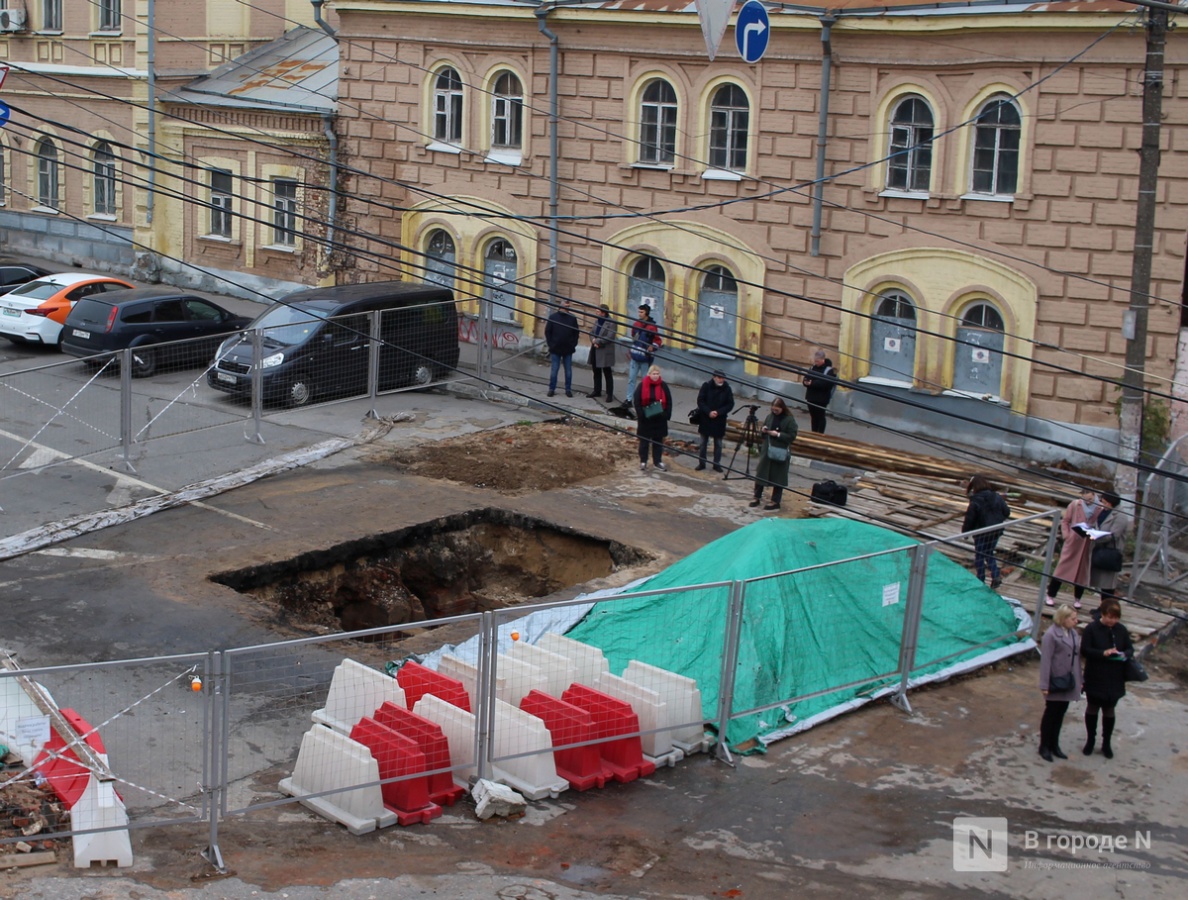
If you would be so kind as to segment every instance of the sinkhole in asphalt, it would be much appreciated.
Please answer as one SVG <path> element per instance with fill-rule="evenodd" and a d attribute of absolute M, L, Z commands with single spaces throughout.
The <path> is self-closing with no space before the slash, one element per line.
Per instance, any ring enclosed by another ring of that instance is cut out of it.
<path fill-rule="evenodd" d="M 482 508 L 303 553 L 287 559 L 211 575 L 212 580 L 280 607 L 292 623 L 315 628 L 347 631 L 424 621 L 510 606 L 549 595 L 612 573 L 616 569 L 647 561 L 648 554 L 618 542 L 597 538 L 535 518 L 497 508 Z"/>

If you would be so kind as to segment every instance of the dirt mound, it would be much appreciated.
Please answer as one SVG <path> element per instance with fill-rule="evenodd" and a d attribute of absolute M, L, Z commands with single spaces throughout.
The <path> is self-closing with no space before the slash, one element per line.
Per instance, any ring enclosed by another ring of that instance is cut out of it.
<path fill-rule="evenodd" d="M 444 440 L 433 444 L 384 451 L 371 457 L 370 462 L 391 465 L 422 477 L 447 480 L 507 493 L 538 491 L 562 487 L 612 472 L 637 458 L 636 441 L 631 437 L 578 423 L 548 422 L 523 424 Z"/>

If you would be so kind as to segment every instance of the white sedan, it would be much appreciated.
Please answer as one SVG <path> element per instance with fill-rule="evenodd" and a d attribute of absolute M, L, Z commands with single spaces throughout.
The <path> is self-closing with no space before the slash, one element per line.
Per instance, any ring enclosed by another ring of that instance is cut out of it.
<path fill-rule="evenodd" d="M 84 297 L 107 292 L 134 288 L 133 284 L 118 278 L 90 273 L 70 272 L 39 277 L 20 286 L 0 297 L 0 335 L 15 343 L 40 344 L 53 347 L 59 346 L 63 323 L 76 301 Z"/>

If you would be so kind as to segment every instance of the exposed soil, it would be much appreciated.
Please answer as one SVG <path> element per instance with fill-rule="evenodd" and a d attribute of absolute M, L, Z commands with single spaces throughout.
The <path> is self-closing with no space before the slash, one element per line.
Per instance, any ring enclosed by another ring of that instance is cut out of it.
<path fill-rule="evenodd" d="M 380 451 L 368 460 L 373 463 L 388 464 L 407 472 L 431 479 L 443 479 L 509 494 L 554 489 L 608 474 L 636 459 L 636 443 L 633 438 L 601 428 L 566 422 L 527 423 L 443 440 L 435 443 Z"/>

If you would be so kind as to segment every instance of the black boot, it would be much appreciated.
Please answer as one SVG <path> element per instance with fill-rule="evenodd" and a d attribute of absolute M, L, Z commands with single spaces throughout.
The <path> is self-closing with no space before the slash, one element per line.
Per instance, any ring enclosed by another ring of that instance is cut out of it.
<path fill-rule="evenodd" d="M 1114 729 L 1115 721 L 1115 717 L 1103 717 L 1102 726 L 1102 753 L 1108 759 L 1112 759 L 1114 754 L 1112 750 L 1111 741 L 1112 733 Z"/>
<path fill-rule="evenodd" d="M 1083 754 L 1087 756 L 1091 755 L 1095 747 L 1098 716 L 1096 713 L 1085 713 L 1085 720 L 1087 739 L 1083 749 Z"/>
<path fill-rule="evenodd" d="M 1042 759 L 1049 762 L 1053 762 L 1053 755 L 1049 748 L 1045 745 L 1041 744 L 1039 748 L 1039 754 Z"/>

